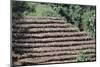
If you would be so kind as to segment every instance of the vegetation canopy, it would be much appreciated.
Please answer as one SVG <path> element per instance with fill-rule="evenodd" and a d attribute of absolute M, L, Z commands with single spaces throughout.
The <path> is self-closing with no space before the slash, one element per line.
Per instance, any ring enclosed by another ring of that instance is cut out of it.
<path fill-rule="evenodd" d="M 79 31 L 86 31 L 88 34 L 89 35 L 93 37 L 95 37 L 95 35 L 96 29 L 95 31 L 96 26 L 95 28 L 96 22 L 96 8 L 95 6 L 83 5 L 66 4 L 60 4 L 44 3 L 36 3 L 32 2 L 18 1 L 13 1 L 12 5 L 13 9 L 12 10 L 13 14 L 11 15 L 16 16 L 22 16 L 20 17 L 27 16 L 49 16 L 64 17 L 64 18 L 67 22 L 65 23 L 70 23 L 76 26 L 81 30 Z"/>

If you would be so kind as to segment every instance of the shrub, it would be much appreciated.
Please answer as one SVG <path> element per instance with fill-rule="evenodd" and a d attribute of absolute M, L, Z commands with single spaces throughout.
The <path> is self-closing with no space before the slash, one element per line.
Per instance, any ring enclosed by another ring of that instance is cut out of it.
<path fill-rule="evenodd" d="M 51 6 L 47 5 L 38 5 L 38 7 L 37 5 L 35 9 L 36 11 L 35 15 L 38 16 L 58 16 L 58 14 L 53 10 Z"/>
<path fill-rule="evenodd" d="M 82 62 L 91 60 L 89 59 L 91 58 L 87 55 L 86 54 L 86 53 L 82 51 L 80 52 L 79 53 L 77 58 L 77 62 Z"/>

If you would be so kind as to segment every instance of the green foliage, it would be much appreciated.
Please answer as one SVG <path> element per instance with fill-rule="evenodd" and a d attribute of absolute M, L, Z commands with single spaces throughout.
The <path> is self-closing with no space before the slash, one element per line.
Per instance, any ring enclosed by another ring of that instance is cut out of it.
<path fill-rule="evenodd" d="M 82 16 L 82 24 L 84 28 L 83 28 L 87 33 L 88 31 L 88 34 L 94 37 L 96 36 L 94 36 L 96 31 L 95 30 L 95 25 L 96 21 L 95 18 L 96 20 L 95 15 L 95 10 L 90 11 L 92 10 L 87 10 Z"/>
<path fill-rule="evenodd" d="M 28 9 L 23 12 L 24 17 L 25 16 L 29 16 L 34 15 L 35 9 L 37 3 L 33 3 L 29 2 L 27 4 Z"/>
<path fill-rule="evenodd" d="M 13 1 L 12 6 L 12 15 L 15 16 L 22 16 L 24 11 L 27 11 L 28 7 L 26 2 L 23 2 Z"/>
<path fill-rule="evenodd" d="M 43 5 L 39 4 L 41 5 L 37 5 L 35 9 L 36 11 L 35 15 L 38 16 L 57 16 L 58 14 L 54 11 L 50 5 Z"/>
<path fill-rule="evenodd" d="M 89 56 L 85 54 L 86 53 L 81 51 L 78 56 L 77 58 L 77 62 L 83 62 L 91 60 L 90 59 L 90 57 Z"/>
<path fill-rule="evenodd" d="M 95 37 L 95 34 L 96 30 L 95 32 L 96 18 L 96 7 L 94 6 L 87 6 L 73 5 L 64 5 L 60 12 L 60 15 L 64 17 L 65 17 L 68 22 L 73 24 L 79 28 L 81 32 L 82 31 L 86 31 L 88 34 L 89 35 L 93 37 Z"/>
<path fill-rule="evenodd" d="M 68 22 L 70 22 L 78 27 L 81 19 L 81 11 L 82 7 L 81 9 L 79 5 L 72 5 L 68 6 L 64 7 L 65 8 L 61 10 L 63 11 L 66 18 Z M 70 19 L 67 19 L 68 18 Z"/>
<path fill-rule="evenodd" d="M 95 32 L 96 17 L 95 18 L 96 14 L 96 8 L 95 6 L 91 6 L 87 5 L 88 6 L 83 5 L 85 6 L 81 5 L 73 5 L 59 4 L 43 3 L 36 3 L 32 2 L 18 1 L 13 1 L 13 7 L 12 12 L 13 10 L 13 16 L 55 16 L 64 17 L 65 20 L 69 23 L 71 23 L 76 26 L 81 30 L 79 31 L 86 31 L 90 36 L 95 37 L 95 33 L 96 31 Z"/>

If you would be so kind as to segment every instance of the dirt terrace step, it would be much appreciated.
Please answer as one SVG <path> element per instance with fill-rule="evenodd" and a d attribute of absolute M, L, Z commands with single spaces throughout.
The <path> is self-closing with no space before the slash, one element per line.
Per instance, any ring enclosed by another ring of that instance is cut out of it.
<path fill-rule="evenodd" d="M 94 39 L 92 37 L 84 36 L 80 37 L 67 37 L 55 38 L 49 38 L 37 39 L 33 38 L 25 39 L 21 39 L 11 40 L 13 41 L 20 42 L 18 41 L 27 42 L 53 42 L 57 41 L 55 42 L 60 41 L 88 41 Z"/>
<path fill-rule="evenodd" d="M 50 62 L 54 60 L 58 60 L 62 59 L 69 60 L 76 59 L 78 55 L 71 55 L 65 56 L 67 55 L 64 55 L 60 56 L 51 56 L 45 57 L 33 58 L 27 58 L 19 60 L 22 62 L 26 62 L 39 63 Z M 90 57 L 94 57 L 96 55 L 94 54 L 90 54 Z M 88 55 L 87 54 L 87 56 L 88 56 Z M 90 60 L 91 60 L 91 59 L 90 58 Z"/>
<path fill-rule="evenodd" d="M 74 27 L 74 26 L 68 23 L 69 24 L 65 23 L 67 24 L 60 24 L 57 23 L 53 24 L 18 24 L 11 26 L 14 28 L 20 29 L 21 28 L 29 29 L 32 28 L 63 28 Z"/>
<path fill-rule="evenodd" d="M 90 45 L 86 44 L 88 45 L 82 45 L 72 46 L 68 46 L 64 47 L 66 46 L 61 47 L 55 46 L 57 47 L 45 47 L 37 48 L 39 47 L 35 48 L 22 48 L 24 49 L 20 48 L 13 48 L 14 51 L 29 51 L 40 52 L 47 51 L 45 52 L 50 51 L 63 50 L 81 50 L 86 49 L 84 50 L 89 49 L 95 49 L 96 47 L 96 45 L 94 44 L 88 44 Z"/>
<path fill-rule="evenodd" d="M 56 23 L 63 24 L 67 22 L 63 20 L 47 20 L 43 19 L 41 20 L 29 19 L 20 19 L 18 20 L 13 20 L 14 23 L 19 24 L 35 24 L 33 23 L 37 24 L 35 23 L 40 24 L 50 24 L 53 23 L 51 24 Z"/>
<path fill-rule="evenodd" d="M 77 60 L 73 59 L 75 60 L 69 60 L 63 59 L 65 60 L 62 59 L 60 60 L 53 61 L 51 62 L 39 63 L 40 64 L 56 64 L 61 63 L 59 64 L 64 63 L 70 63 L 77 62 Z M 14 64 L 17 64 L 17 66 L 24 65 L 24 66 L 27 65 L 37 65 L 35 63 L 29 62 L 23 62 L 19 61 Z M 19 62 L 19 63 L 18 64 L 18 62 Z"/>
<path fill-rule="evenodd" d="M 34 28 L 28 29 L 29 32 L 34 31 L 79 31 L 79 28 L 74 27 L 72 28 Z"/>
<path fill-rule="evenodd" d="M 34 48 L 47 47 L 62 47 L 66 46 L 66 47 L 70 46 L 74 46 L 81 45 L 79 46 L 84 45 L 95 44 L 95 41 L 91 40 L 89 41 L 74 41 L 62 42 L 58 42 L 44 43 L 13 43 L 13 45 L 11 46 L 18 48 Z"/>
<path fill-rule="evenodd" d="M 61 33 L 55 32 L 50 32 L 48 33 L 33 33 L 35 34 L 29 33 L 14 33 L 12 34 L 14 38 L 19 39 L 21 39 L 34 38 L 38 39 L 41 38 L 39 39 L 44 38 L 54 38 L 67 37 L 76 37 L 87 36 L 87 33 L 85 32 L 72 32 L 74 33 L 70 32 L 65 32 L 67 33 L 63 32 L 59 32 Z"/>
<path fill-rule="evenodd" d="M 27 51 L 25 49 L 21 50 L 20 48 L 20 50 L 14 49 L 12 50 L 18 50 L 16 51 L 12 51 L 15 52 L 11 54 L 13 54 L 24 55 L 22 54 L 29 53 L 44 53 L 55 52 L 64 51 L 69 52 L 82 51 L 88 51 L 86 52 L 87 54 L 89 50 L 90 51 L 92 52 L 92 53 L 96 51 L 96 48 L 95 50 L 96 47 L 92 47 L 88 48 L 78 49 L 65 49 L 67 48 L 63 49 L 60 49 L 47 51 L 35 51 L 32 49 L 31 49 Z M 15 55 L 15 57 L 16 57 L 16 56 Z"/>
<path fill-rule="evenodd" d="M 32 40 L 30 39 L 28 40 L 28 39 L 24 39 L 24 40 L 22 39 L 22 40 L 12 40 L 13 43 L 38 43 L 38 44 L 41 43 L 41 44 L 44 43 L 44 44 L 53 43 L 54 42 L 55 43 L 56 42 L 56 43 L 59 43 L 59 42 L 67 42 L 67 43 L 71 41 L 74 41 L 74 42 L 81 42 L 84 43 L 86 41 L 85 38 L 83 39 L 80 37 L 81 39 L 78 38 L 77 36 L 77 39 L 74 38 L 73 37 L 65 38 L 65 39 L 64 38 L 60 40 L 60 39 L 57 40 L 57 39 L 53 40 L 51 39 L 51 40 L 46 40 L 45 39 L 43 40 L 43 39 L 41 39 L 39 40 L 39 39 L 36 40 L 35 39 L 32 39 Z M 94 43 L 96 41 L 92 40 L 92 38 L 87 38 L 87 41 L 89 41 L 90 40 L 90 42 L 93 42 Z M 72 39 L 71 38 L 72 38 Z M 82 40 L 81 40 L 82 39 Z M 92 41 L 91 40 L 92 40 Z"/>
<path fill-rule="evenodd" d="M 14 29 L 12 32 L 17 33 L 40 33 L 53 32 L 79 32 L 79 28 L 62 28 L 64 29 L 60 28 L 51 28 L 53 29 L 46 28 L 48 29 L 44 28 L 46 29 L 40 28 L 41 29 L 37 28 L 38 29 L 34 28 L 34 29 L 27 30 L 27 28 L 25 32 L 25 30 L 23 31 Z"/>
<path fill-rule="evenodd" d="M 26 58 L 31 57 L 29 58 L 36 57 L 48 56 L 52 56 L 63 55 L 77 55 L 81 52 L 85 53 L 86 54 L 95 54 L 96 52 L 96 50 L 94 49 L 89 49 L 85 50 L 80 50 L 76 51 L 78 50 L 74 51 L 65 51 L 67 50 L 63 51 L 57 51 L 59 52 L 56 51 L 52 52 L 48 52 L 40 53 L 42 52 L 38 53 L 31 53 L 33 52 L 25 53 L 25 52 L 22 54 L 17 54 L 19 53 L 14 54 L 13 52 L 12 56 L 16 58 L 23 59 L 21 58 Z"/>
<path fill-rule="evenodd" d="M 38 63 L 41 64 L 54 64 L 58 63 L 56 64 L 61 63 L 74 63 L 79 61 L 76 60 L 67 60 L 69 61 L 65 60 L 59 60 L 61 61 L 57 60 L 54 60 L 50 62 Z M 86 62 L 90 62 L 88 61 L 92 62 L 90 61 L 96 61 L 96 58 L 95 57 L 91 57 L 91 60 L 84 61 Z"/>
<path fill-rule="evenodd" d="M 42 43 L 36 42 L 38 43 L 19 43 L 15 42 L 14 44 L 14 42 L 12 43 L 14 47 L 15 45 L 16 47 L 18 46 L 22 47 L 20 46 L 25 47 L 40 47 L 45 46 L 43 47 L 51 46 L 55 46 L 53 45 L 58 46 L 56 45 L 61 46 L 59 45 L 63 46 L 67 45 L 65 46 L 69 46 L 73 45 L 71 46 L 81 45 L 94 44 L 95 44 L 95 40 L 92 40 L 88 41 L 69 41 L 65 42 L 67 41 L 61 42 L 57 41 L 59 42 L 54 42 Z"/>
<path fill-rule="evenodd" d="M 56 64 L 61 63 L 59 64 L 64 63 L 73 63 L 78 61 L 75 59 L 68 60 L 67 58 L 64 59 L 62 59 L 58 60 L 58 59 L 46 62 L 40 63 L 28 62 L 24 62 L 26 61 L 21 62 L 20 60 L 14 64 L 18 65 L 16 66 L 25 65 L 23 66 L 27 65 L 31 65 L 44 64 Z M 95 61 L 97 59 L 95 58 L 90 58 L 92 59 L 87 61 L 87 62 L 91 61 Z"/>
<path fill-rule="evenodd" d="M 22 61 L 18 60 L 20 61 L 13 63 L 17 65 L 17 66 L 24 65 L 22 66 L 29 65 L 37 65 L 38 63 L 30 62 L 28 61 L 30 60 L 24 61 L 26 60 L 20 60 Z M 62 61 L 67 62 L 76 62 L 77 60 L 76 59 L 72 59 L 68 60 L 68 58 L 63 59 L 57 60 L 57 59 L 54 61 L 54 59 L 51 63 L 54 62 L 56 62 L 56 63 L 59 62 L 64 62 Z M 50 63 L 51 62 L 45 62 L 43 63 L 39 63 L 40 64 Z"/>
<path fill-rule="evenodd" d="M 29 50 L 22 49 L 24 50 L 20 49 L 18 50 L 17 48 L 12 50 L 14 50 L 14 53 L 22 55 L 22 54 L 29 53 L 42 53 L 55 52 L 64 51 L 69 52 L 67 51 L 73 52 L 78 51 L 82 51 L 86 50 L 88 54 L 89 49 L 92 53 L 93 50 L 95 52 L 96 51 L 95 48 L 97 47 L 90 47 L 88 48 L 87 47 L 80 49 L 81 48 L 77 49 L 65 49 L 67 48 L 61 49 L 59 48 L 55 50 L 45 50 L 39 51 L 41 50 L 37 51 L 36 49 L 36 51 L 32 49 L 27 49 Z M 15 52 L 15 50 L 16 50 L 16 51 Z"/>
<path fill-rule="evenodd" d="M 63 18 L 59 17 L 51 17 L 47 16 L 49 17 L 43 16 L 45 17 L 39 16 L 25 16 L 21 17 L 12 17 L 17 20 L 20 19 L 39 19 L 37 20 L 42 19 L 53 19 L 58 20 L 56 19 L 60 20 Z"/>

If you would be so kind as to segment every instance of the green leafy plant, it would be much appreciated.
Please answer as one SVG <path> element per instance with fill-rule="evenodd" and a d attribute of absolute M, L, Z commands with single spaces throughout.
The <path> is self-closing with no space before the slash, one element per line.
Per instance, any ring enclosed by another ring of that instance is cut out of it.
<path fill-rule="evenodd" d="M 50 5 L 41 5 L 41 4 L 35 7 L 37 8 L 35 8 L 36 12 L 35 15 L 38 16 L 58 16 L 58 14 L 54 11 Z"/>
<path fill-rule="evenodd" d="M 82 62 L 91 60 L 89 59 L 91 58 L 87 55 L 86 54 L 86 53 L 82 51 L 80 52 L 79 53 L 77 57 L 77 62 Z"/>

